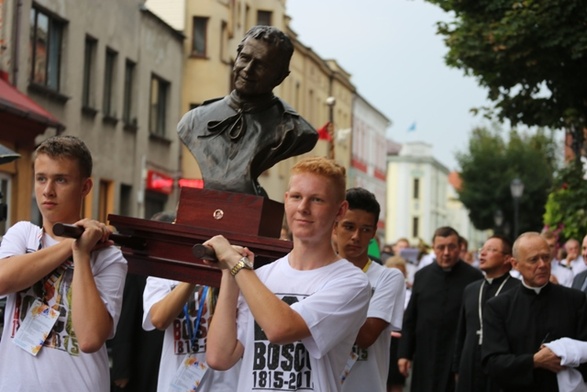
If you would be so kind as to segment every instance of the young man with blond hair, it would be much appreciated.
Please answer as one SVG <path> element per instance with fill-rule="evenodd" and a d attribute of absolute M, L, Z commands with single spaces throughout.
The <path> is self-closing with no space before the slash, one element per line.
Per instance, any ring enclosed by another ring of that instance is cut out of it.
<path fill-rule="evenodd" d="M 345 169 L 332 161 L 324 158 L 306 158 L 297 163 L 292 169 L 284 204 L 287 222 L 293 237 L 293 250 L 283 258 L 252 271 L 252 252 L 245 248 L 233 246 L 222 236 L 214 237 L 205 243 L 213 248 L 222 270 L 221 288 L 215 313 L 208 335 L 206 359 L 210 367 L 222 370 L 230 368 L 242 357 L 238 391 L 265 390 L 296 390 L 341 391 L 341 376 L 359 329 L 365 320 L 371 290 L 366 276 L 356 267 L 336 254 L 331 243 L 331 235 L 335 221 L 343 217 L 348 207 L 345 197 Z"/>

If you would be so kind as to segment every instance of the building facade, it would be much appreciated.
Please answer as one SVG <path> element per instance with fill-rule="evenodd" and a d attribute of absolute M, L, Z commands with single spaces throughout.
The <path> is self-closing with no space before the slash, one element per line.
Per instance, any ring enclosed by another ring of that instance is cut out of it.
<path fill-rule="evenodd" d="M 375 195 L 381 206 L 381 213 L 379 221 L 379 230 L 384 233 L 387 214 L 386 201 L 387 187 L 386 180 L 387 164 L 386 133 L 391 123 L 389 119 L 375 108 L 364 98 L 357 94 L 354 99 L 353 108 L 352 131 L 347 134 L 342 130 L 337 133 L 337 139 L 342 138 L 348 139 L 347 142 L 352 145 L 351 161 L 349 170 L 350 186 L 364 188 L 370 191 Z"/>
<path fill-rule="evenodd" d="M 447 207 L 448 183 L 448 169 L 433 157 L 431 145 L 423 142 L 411 142 L 403 145 L 398 153 L 387 155 L 387 192 L 386 243 L 394 243 L 398 238 L 407 237 L 412 245 L 416 245 L 421 240 L 430 245 L 434 229 L 449 224 Z"/>
<path fill-rule="evenodd" d="M 60 133 L 79 136 L 89 145 L 95 159 L 94 190 L 86 200 L 83 215 L 105 220 L 109 213 L 148 218 L 158 210 L 173 210 L 177 202 L 180 185 L 201 186 L 201 177 L 196 161 L 176 137 L 176 124 L 184 113 L 207 100 L 227 95 L 232 87 L 232 70 L 237 46 L 247 30 L 257 24 L 270 24 L 286 32 L 292 39 L 295 49 L 288 77 L 274 92 L 291 105 L 318 130 L 332 122 L 332 138 L 323 137 L 308 155 L 332 156 L 349 170 L 349 186 L 366 186 L 380 197 L 380 190 L 368 184 L 367 177 L 353 172 L 352 146 L 356 89 L 349 74 L 334 60 L 325 60 L 299 40 L 289 25 L 285 0 L 234 1 L 196 0 L 164 1 L 160 0 L 106 1 L 41 0 L 37 1 L 0 0 L 0 25 L 2 48 L 0 70 L 7 85 L 28 99 L 41 115 L 39 121 L 15 126 L 20 132 L 0 132 L 0 143 L 20 154 L 22 158 L 0 167 L 0 187 L 9 206 L 8 224 L 21 219 L 39 219 L 34 202 L 18 195 L 32 195 L 31 155 L 36 145 L 45 138 Z M 300 156 L 280 163 L 263 174 L 259 180 L 272 199 L 282 201 L 291 168 Z M 15 134 L 27 136 L 25 140 L 8 137 Z M 2 105 L 0 95 L 0 116 L 8 112 Z"/>
<path fill-rule="evenodd" d="M 227 95 L 232 90 L 232 69 L 237 53 L 237 47 L 246 32 L 256 24 L 271 25 L 283 31 L 291 38 L 295 49 L 290 65 L 290 74 L 273 92 L 287 102 L 318 130 L 329 121 L 333 122 L 336 130 L 351 128 L 352 108 L 355 89 L 350 80 L 350 75 L 333 60 L 324 60 L 310 48 L 298 40 L 297 35 L 289 26 L 285 0 L 224 1 L 210 0 L 180 0 L 171 3 L 160 0 L 147 0 L 146 6 L 185 34 L 184 51 L 184 83 L 182 95 L 182 111 L 186 112 L 207 100 Z M 293 157 L 276 165 L 261 175 L 259 181 L 272 200 L 283 201 L 290 169 L 301 157 Z M 346 167 L 350 167 L 350 144 L 335 144 L 333 140 L 321 139 L 313 151 L 306 154 L 324 156 L 334 154 L 336 159 Z M 186 147 L 182 147 L 182 176 L 197 186 L 201 186 L 201 175 L 197 162 Z M 337 103 L 330 107 L 326 100 L 333 96 Z"/>
<path fill-rule="evenodd" d="M 0 165 L 0 173 L 12 182 L 9 217 L 10 221 L 39 219 L 35 204 L 30 202 L 32 191 L 31 154 L 40 141 L 58 133 L 78 136 L 86 142 L 94 157 L 94 189 L 85 201 L 83 215 L 105 221 L 109 213 L 148 218 L 156 211 L 174 209 L 177 202 L 177 190 L 173 185 L 180 172 L 180 144 L 174 131 L 181 112 L 180 106 L 182 79 L 183 35 L 144 7 L 144 1 L 41 0 L 37 1 L 2 0 L 0 17 L 3 48 L 0 69 L 12 87 L 46 110 L 60 124 L 46 127 L 24 141 L 11 139 L 9 146 L 22 155 L 16 162 L 17 171 Z M 8 130 L 2 128 L 0 136 L 2 142 L 8 139 Z M 28 126 L 18 126 L 18 132 L 27 132 Z"/>
<path fill-rule="evenodd" d="M 413 247 L 422 242 L 431 246 L 432 236 L 437 227 L 450 226 L 469 241 L 469 250 L 473 251 L 482 245 L 487 238 L 491 235 L 491 231 L 481 231 L 475 228 L 469 218 L 469 212 L 458 198 L 458 190 L 460 186 L 460 179 L 457 172 L 449 172 L 447 168 L 433 157 L 432 146 L 423 142 L 412 142 L 401 145 L 388 141 L 387 195 L 388 211 L 387 209 L 386 243 L 393 243 L 403 237 L 408 238 Z"/>

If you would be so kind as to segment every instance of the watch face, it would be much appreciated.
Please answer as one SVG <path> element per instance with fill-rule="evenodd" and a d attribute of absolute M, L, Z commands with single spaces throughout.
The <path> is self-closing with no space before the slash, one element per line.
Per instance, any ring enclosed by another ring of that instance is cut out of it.
<path fill-rule="evenodd" d="M 241 259 L 244 263 L 246 268 L 253 269 L 253 263 L 248 259 L 249 258 L 245 256 Z"/>

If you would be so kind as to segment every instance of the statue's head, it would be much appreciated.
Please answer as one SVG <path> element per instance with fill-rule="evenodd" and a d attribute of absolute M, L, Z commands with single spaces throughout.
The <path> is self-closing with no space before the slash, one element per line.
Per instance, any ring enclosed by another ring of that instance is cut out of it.
<path fill-rule="evenodd" d="M 240 95 L 249 96 L 264 94 L 272 91 L 274 87 L 280 84 L 289 75 L 289 65 L 293 52 L 293 45 L 290 40 L 284 33 L 272 26 L 255 26 L 247 32 L 238 46 L 236 59 L 233 70 L 235 88 Z"/>

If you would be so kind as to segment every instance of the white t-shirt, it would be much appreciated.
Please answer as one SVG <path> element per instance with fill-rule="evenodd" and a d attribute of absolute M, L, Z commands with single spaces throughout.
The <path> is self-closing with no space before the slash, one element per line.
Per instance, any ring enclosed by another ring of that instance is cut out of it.
<path fill-rule="evenodd" d="M 397 269 L 384 267 L 372 261 L 366 273 L 372 288 L 372 295 L 370 300 L 367 318 L 378 318 L 389 323 L 388 327 L 383 330 L 375 342 L 365 350 L 353 345 L 353 351 L 358 355 L 358 359 L 352 367 L 343 385 L 342 391 L 355 392 L 359 391 L 386 392 L 387 388 L 387 378 L 389 367 L 389 350 L 392 331 L 400 331 L 402 326 L 405 296 L 405 282 L 403 274 Z"/>
<path fill-rule="evenodd" d="M 572 271 L 574 276 L 576 276 L 583 271 L 587 269 L 587 266 L 584 261 L 583 257 L 580 254 L 576 259 L 571 261 L 570 264 Z M 562 262 L 566 265 L 568 265 L 568 263 L 566 259 Z"/>
<path fill-rule="evenodd" d="M 84 353 L 80 351 L 72 329 L 71 308 L 71 285 L 73 274 L 73 261 L 66 261 L 48 276 L 31 287 L 20 292 L 8 294 L 5 314 L 4 327 L 0 344 L 0 391 L 60 391 L 67 392 L 92 391 L 109 392 L 110 386 L 109 365 L 106 346 L 93 353 Z M 91 264 L 97 288 L 106 307 L 113 320 L 113 328 L 109 337 L 114 336 L 120 314 L 127 267 L 126 261 L 117 247 L 108 247 L 91 254 Z M 18 329 L 29 307 L 34 300 L 42 297 L 49 306 L 59 309 L 60 315 L 44 345 L 38 354 L 34 356 L 15 345 L 12 338 Z M 29 222 L 19 222 L 10 228 L 4 237 L 0 248 L 0 262 L 11 262 L 7 260 L 1 260 L 11 256 L 34 252 L 42 248 L 49 247 L 57 243 L 39 227 Z"/>
<path fill-rule="evenodd" d="M 212 288 L 208 289 L 206 298 L 202 303 L 203 286 L 196 286 L 194 293 L 187 302 L 187 310 L 192 328 L 191 334 L 187 326 L 185 310 L 180 313 L 165 331 L 159 370 L 158 384 L 157 388 L 158 392 L 168 392 L 175 375 L 183 360 L 192 352 L 199 361 L 205 361 L 205 352 L 208 328 L 211 320 L 210 303 L 213 297 Z M 143 328 L 148 331 L 155 329 L 151 321 L 150 311 L 153 305 L 161 300 L 173 290 L 179 283 L 178 281 L 154 277 L 148 277 L 143 297 Z M 237 387 L 240 362 L 228 371 L 215 371 L 211 369 L 207 370 L 198 388 L 198 392 L 212 391 L 217 392 L 234 392 Z M 204 305 L 199 322 L 198 331 L 194 331 L 200 304 Z M 190 349 L 192 338 L 198 346 L 197 353 Z"/>
<path fill-rule="evenodd" d="M 556 260 L 551 261 L 551 273 L 557 278 L 558 284 L 567 287 L 571 287 L 573 281 L 574 275 L 572 269 L 561 264 Z"/>
<path fill-rule="evenodd" d="M 238 318 L 238 339 L 245 346 L 237 391 L 248 392 L 253 390 L 274 391 L 284 391 L 295 390 L 336 392 L 341 390 L 340 378 L 359 329 L 365 321 L 370 293 L 370 285 L 365 274 L 348 261 L 343 259 L 323 267 L 311 270 L 295 270 L 290 265 L 287 256 L 256 270 L 257 275 L 276 296 L 290 305 L 305 321 L 312 335 L 300 341 L 284 345 L 273 344 L 268 341 L 263 331 L 255 322 L 251 313 L 242 296 L 239 301 Z"/>
<path fill-rule="evenodd" d="M 418 265 L 417 270 L 418 271 L 427 266 L 435 262 L 435 255 L 433 254 L 426 254 L 421 257 L 421 258 Z M 413 278 L 412 281 L 413 283 Z"/>

